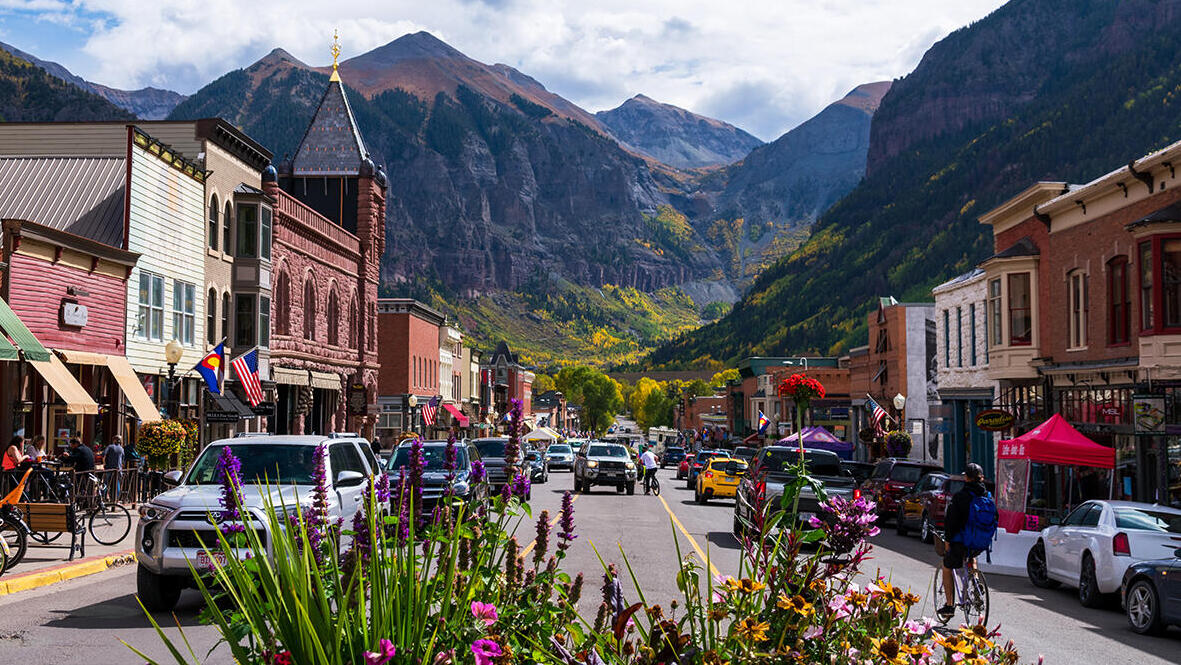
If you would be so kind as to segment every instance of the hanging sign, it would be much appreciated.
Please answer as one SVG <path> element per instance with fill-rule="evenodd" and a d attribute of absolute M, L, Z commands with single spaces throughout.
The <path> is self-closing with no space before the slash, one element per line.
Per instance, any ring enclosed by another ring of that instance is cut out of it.
<path fill-rule="evenodd" d="M 998 409 L 989 409 L 978 413 L 974 422 L 977 428 L 987 431 L 1001 431 L 1009 429 L 1013 424 L 1015 419 L 1013 415 L 1005 411 Z"/>
<path fill-rule="evenodd" d="M 1133 395 L 1133 406 L 1135 433 L 1149 435 L 1165 433 L 1165 397 L 1160 395 Z"/>
<path fill-rule="evenodd" d="M 367 415 L 368 411 L 368 397 L 366 387 L 360 383 L 352 383 L 349 387 L 347 396 L 350 415 Z"/>

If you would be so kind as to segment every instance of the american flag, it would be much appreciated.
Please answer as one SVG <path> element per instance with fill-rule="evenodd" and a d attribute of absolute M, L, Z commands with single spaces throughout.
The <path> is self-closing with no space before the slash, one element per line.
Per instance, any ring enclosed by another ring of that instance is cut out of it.
<path fill-rule="evenodd" d="M 256 406 L 264 400 L 258 373 L 258 357 L 257 348 L 250 351 L 235 358 L 231 364 L 237 378 L 242 385 L 248 401 L 252 407 Z"/>
<path fill-rule="evenodd" d="M 424 424 L 429 427 L 434 425 L 438 406 L 441 398 L 437 395 L 431 398 L 428 403 L 422 407 L 422 416 Z"/>
<path fill-rule="evenodd" d="M 885 432 L 885 423 L 888 418 L 888 414 L 885 409 L 874 400 L 871 396 L 867 394 L 867 405 L 871 410 L 870 421 L 876 433 L 882 436 Z"/>

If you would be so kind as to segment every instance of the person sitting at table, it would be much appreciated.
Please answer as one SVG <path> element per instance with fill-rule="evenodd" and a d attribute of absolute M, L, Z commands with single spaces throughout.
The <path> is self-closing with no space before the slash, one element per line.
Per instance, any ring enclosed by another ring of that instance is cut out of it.
<path fill-rule="evenodd" d="M 26 456 L 22 451 L 24 442 L 22 437 L 18 435 L 13 437 L 0 462 L 0 470 L 7 471 L 14 471 L 26 460 Z"/>
<path fill-rule="evenodd" d="M 82 445 L 81 440 L 77 437 L 72 437 L 69 441 L 70 450 L 64 456 L 64 463 L 73 467 L 74 472 L 94 471 L 95 467 L 95 455 L 93 451 L 90 447 Z"/>
<path fill-rule="evenodd" d="M 43 460 L 45 456 L 45 437 L 42 435 L 37 435 L 32 440 L 25 443 L 24 448 L 24 455 L 32 462 L 39 462 Z"/>

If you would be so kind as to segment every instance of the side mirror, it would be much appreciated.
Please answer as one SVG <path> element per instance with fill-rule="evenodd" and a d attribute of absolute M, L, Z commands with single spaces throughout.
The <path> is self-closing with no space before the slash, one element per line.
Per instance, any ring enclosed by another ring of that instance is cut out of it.
<path fill-rule="evenodd" d="M 1181 548 L 1174 550 L 1174 554 L 1173 552 L 1175 558 L 1181 559 Z"/>
<path fill-rule="evenodd" d="M 180 484 L 182 475 L 180 470 L 173 470 L 164 474 L 162 478 L 163 483 L 174 488 Z"/>
<path fill-rule="evenodd" d="M 350 487 L 358 485 L 365 481 L 365 475 L 356 471 L 344 470 L 337 475 L 335 483 L 337 487 Z"/>

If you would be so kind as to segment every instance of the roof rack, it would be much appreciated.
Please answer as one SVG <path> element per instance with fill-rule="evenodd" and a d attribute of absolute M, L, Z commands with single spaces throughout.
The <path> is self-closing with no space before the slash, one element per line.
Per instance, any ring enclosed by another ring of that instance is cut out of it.
<path fill-rule="evenodd" d="M 355 432 L 333 432 L 328 434 L 328 438 L 332 439 L 349 438 L 360 438 L 359 434 Z"/>

